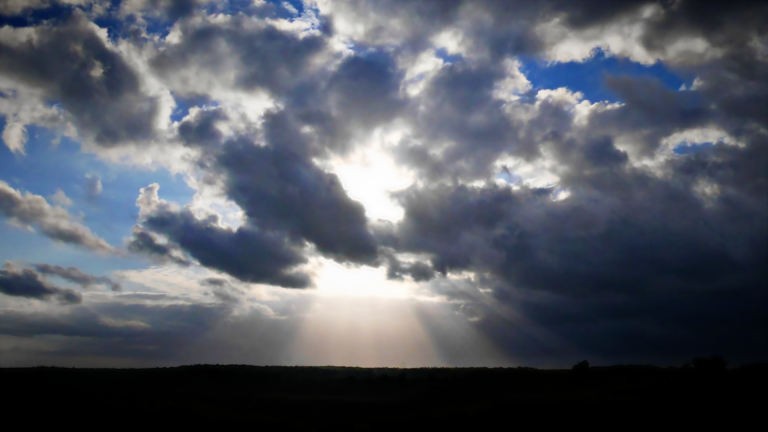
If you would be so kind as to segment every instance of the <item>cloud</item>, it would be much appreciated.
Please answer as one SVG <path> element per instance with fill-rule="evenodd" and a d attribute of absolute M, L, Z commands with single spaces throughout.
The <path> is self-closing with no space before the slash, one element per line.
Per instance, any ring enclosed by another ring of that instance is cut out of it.
<path fill-rule="evenodd" d="M 0 28 L 0 112 L 7 118 L 3 139 L 12 152 L 23 155 L 28 125 L 37 124 L 109 149 L 154 143 L 161 149 L 182 149 L 185 156 L 161 163 L 183 165 L 199 190 L 194 203 L 183 206 L 160 199 L 156 182 L 142 189 L 136 202 L 139 212 L 127 249 L 167 263 L 206 267 L 243 282 L 295 288 L 312 287 L 312 264 L 319 255 L 345 265 L 386 267 L 386 278 L 418 284 L 417 294 L 445 304 L 504 350 L 544 358 L 558 338 L 577 352 L 623 361 L 648 352 L 670 360 L 710 346 L 750 359 L 764 355 L 765 324 L 758 306 L 765 304 L 768 205 L 768 46 L 765 2 L 545 1 L 419 1 L 320 0 L 295 11 L 276 5 L 249 6 L 237 13 L 191 1 L 123 1 L 117 19 L 134 14 L 117 32 L 99 28 L 80 13 L 27 28 Z M 394 159 L 414 184 L 390 194 L 404 216 L 395 222 L 376 221 L 362 203 L 352 199 L 334 171 L 335 161 L 353 162 L 351 155 L 375 159 L 372 141 L 378 154 Z M 113 249 L 61 208 L 0 183 L 0 211 L 17 225 L 34 225 L 51 238 L 107 252 Z M 568 88 L 536 74 L 557 62 L 589 62 L 599 68 L 612 63 L 596 53 L 648 66 L 641 74 L 605 73 L 596 81 L 616 102 L 590 100 L 590 88 Z M 181 311 L 169 323 L 211 314 L 210 324 L 245 304 L 244 295 L 222 279 L 202 281 L 217 306 Z M 131 316 L 102 312 L 110 320 L 82 319 L 100 330 L 130 322 L 139 340 L 152 309 Z M 231 219 L 199 204 L 206 194 L 241 213 Z M 150 16 L 170 26 L 156 33 L 146 23 Z M 90 197 L 101 191 L 99 177 L 90 177 Z M 62 206 L 72 204 L 59 192 L 50 199 Z M 170 119 L 171 96 L 179 106 Z M 184 331 L 167 337 L 185 339 Z"/>
<path fill-rule="evenodd" d="M 389 252 L 383 254 L 388 262 L 387 274 L 387 278 L 391 280 L 403 279 L 404 276 L 410 276 L 414 281 L 419 282 L 428 281 L 435 277 L 435 272 L 431 266 L 422 262 L 403 263 L 394 253 L 387 251 Z"/>
<path fill-rule="evenodd" d="M 377 253 L 375 240 L 368 230 L 364 207 L 359 203 L 349 198 L 336 175 L 325 172 L 299 154 L 279 147 L 261 147 L 244 140 L 235 140 L 227 143 L 217 161 L 217 167 L 224 176 L 224 183 L 228 196 L 243 209 L 248 219 L 261 229 L 283 231 L 292 239 L 309 241 L 317 247 L 318 251 L 339 260 L 360 263 L 370 262 L 376 258 Z"/>
<path fill-rule="evenodd" d="M 128 248 L 140 252 L 149 250 L 157 255 L 169 256 L 164 249 L 155 243 L 151 245 L 154 249 L 147 248 L 141 236 L 147 230 L 167 237 L 170 244 L 188 254 L 203 265 L 229 274 L 243 281 L 278 285 L 290 288 L 305 288 L 311 285 L 307 275 L 295 270 L 296 266 L 308 261 L 283 233 L 246 225 L 233 229 L 221 225 L 218 215 L 212 215 L 200 220 L 188 209 L 177 210 L 158 197 L 158 185 L 154 184 L 142 189 L 137 202 L 143 217 L 142 226 L 134 231 L 140 233 L 139 240 L 133 239 Z"/>
<path fill-rule="evenodd" d="M 120 284 L 107 277 L 100 276 L 96 276 L 85 273 L 74 267 L 69 267 L 65 268 L 57 265 L 43 264 L 35 264 L 34 267 L 38 272 L 44 275 L 54 275 L 78 284 L 85 288 L 89 288 L 93 285 L 103 284 L 109 286 L 112 291 L 121 291 L 121 287 Z"/>
<path fill-rule="evenodd" d="M 62 304 L 76 304 L 82 302 L 82 296 L 78 293 L 70 289 L 60 288 L 46 281 L 37 273 L 30 269 L 19 269 L 10 262 L 6 262 L 2 270 L 0 270 L 0 293 L 10 296 L 29 298 L 41 300 L 46 300 L 55 299 Z"/>
<path fill-rule="evenodd" d="M 285 231 L 291 239 L 303 239 L 336 259 L 388 265 L 388 278 L 434 279 L 435 274 L 468 274 L 500 304 L 516 309 L 521 316 L 594 352 L 616 356 L 626 353 L 599 340 L 611 340 L 668 324 L 691 336 L 707 314 L 685 314 L 682 310 L 686 294 L 713 308 L 731 292 L 730 309 L 754 317 L 750 304 L 767 278 L 757 263 L 765 258 L 766 229 L 751 221 L 766 219 L 766 173 L 757 171 L 758 161 L 765 161 L 765 82 L 761 79 L 763 47 L 754 19 L 739 27 L 717 17 L 718 3 L 698 14 L 691 11 L 692 1 L 662 7 L 647 1 L 625 2 L 607 7 L 601 2 L 505 2 L 420 2 L 418 14 L 408 3 L 318 2 L 319 11 L 329 17 L 335 35 L 372 47 L 367 53 L 353 52 L 313 80 L 288 66 L 290 78 L 277 85 L 266 71 L 244 86 L 242 56 L 220 62 L 235 62 L 234 86 L 263 88 L 280 99 L 280 106 L 267 112 L 253 139 L 231 139 L 215 124 L 229 121 L 222 108 L 179 127 L 186 144 L 207 149 L 200 165 L 219 176 L 226 193 L 245 213 L 249 226 Z M 347 152 L 357 132 L 400 121 L 406 131 L 393 152 L 400 163 L 413 169 L 418 183 L 394 195 L 405 211 L 403 220 L 386 228 L 367 221 L 338 192 L 314 204 L 298 198 L 322 196 L 313 185 L 327 184 L 332 177 L 313 162 L 329 152 Z M 678 92 L 657 79 L 607 75 L 605 85 L 621 103 L 591 102 L 568 88 L 534 89 L 516 56 L 522 54 L 555 61 L 586 61 L 596 49 L 649 65 L 661 59 L 672 71 L 699 76 L 694 92 Z M 680 158 L 662 155 L 666 138 L 705 128 L 716 128 L 731 138 L 708 149 Z M 404 62 L 427 49 L 441 48 L 456 56 L 423 78 L 419 92 L 403 95 Z M 496 317 L 478 293 L 460 290 L 465 316 L 487 322 L 479 326 L 505 344 L 500 327 L 513 324 Z M 660 351 L 673 355 L 681 340 L 656 334 Z M 341 208 L 353 223 L 336 223 L 320 209 Z M 759 5 L 743 2 L 728 11 L 735 16 L 759 11 Z M 651 313 L 654 302 L 667 303 L 673 312 L 663 318 Z M 743 334 L 756 334 L 755 321 L 738 321 Z M 401 257 L 414 253 L 429 257 L 429 262 L 409 262 Z M 506 177 L 521 179 L 514 187 L 498 179 L 504 165 Z M 237 49 L 231 36 L 220 41 L 227 50 Z M 635 321 L 623 324 L 616 310 L 625 311 Z M 749 344 L 732 344 L 733 350 L 750 353 Z M 390 53 L 377 52 L 377 45 L 397 46 Z M 531 168 L 542 178 L 551 180 L 534 183 Z M 702 338 L 688 345 L 705 346 Z M 189 49 L 184 41 L 175 52 Z M 446 289 L 433 283 L 436 294 Z M 173 57 L 162 55 L 157 65 Z"/>
<path fill-rule="evenodd" d="M 127 0 L 120 4 L 121 13 L 125 14 L 143 12 L 148 15 L 156 15 L 173 21 L 193 15 L 197 7 L 212 2 L 209 0 Z"/>
<path fill-rule="evenodd" d="M 139 294 L 119 294 L 119 300 L 84 304 L 57 311 L 28 311 L 6 310 L 0 311 L 0 334 L 4 341 L 32 338 L 41 342 L 37 347 L 20 351 L 11 349 L 12 344 L 2 343 L 0 349 L 3 365 L 57 364 L 75 364 L 96 366 L 177 365 L 192 363 L 219 363 L 246 362 L 250 364 L 290 364 L 291 340 L 280 335 L 292 334 L 299 329 L 296 319 L 277 319 L 266 314 L 256 305 L 236 315 L 231 305 L 224 302 L 175 303 L 143 293 Z M 243 346 L 244 339 L 252 341 Z M 253 329 L 261 329 L 255 335 Z"/>
<path fill-rule="evenodd" d="M 43 235 L 57 241 L 82 247 L 100 253 L 114 253 L 115 249 L 104 240 L 95 235 L 89 228 L 75 221 L 71 215 L 63 208 L 50 206 L 43 197 L 28 193 L 22 194 L 18 191 L 10 187 L 7 183 L 0 181 L 0 214 L 8 218 L 13 223 L 25 226 L 34 225 L 38 227 Z"/>
<path fill-rule="evenodd" d="M 762 323 L 754 305 L 765 301 L 762 288 L 768 281 L 762 262 L 768 258 L 766 247 L 767 228 L 754 222 L 768 217 L 765 198 L 753 194 L 754 182 L 730 183 L 728 196 L 704 197 L 697 192 L 696 181 L 689 177 L 707 178 L 705 171 L 697 171 L 691 164 L 715 163 L 718 167 L 708 172 L 724 179 L 748 168 L 741 149 L 719 145 L 716 153 L 670 163 L 671 177 L 661 179 L 626 167 L 626 158 L 606 140 L 589 143 L 576 154 L 564 156 L 573 170 L 564 176 L 559 186 L 568 188 L 570 194 L 565 200 L 553 200 L 553 189 L 452 186 L 413 188 L 398 195 L 405 209 L 405 218 L 393 228 L 398 250 L 431 255 L 432 266 L 438 271 L 449 273 L 471 272 L 492 277 L 480 286 L 491 291 L 498 302 L 511 306 L 534 324 L 547 329 L 595 354 L 617 359 L 645 350 L 660 356 L 684 356 L 684 352 L 710 346 L 750 358 L 766 355 L 763 349 L 755 345 Z M 711 338 L 725 322 L 733 322 L 745 339 Z M 665 335 L 662 328 L 675 328 L 678 333 Z M 633 343 L 619 344 L 611 341 L 633 338 Z M 709 157 L 724 157 L 730 161 L 715 162 Z M 749 170 L 764 179 L 767 174 Z M 493 335 L 502 330 L 487 328 Z"/>
<path fill-rule="evenodd" d="M 48 128 L 59 134 L 73 135 L 73 131 L 66 121 L 64 112 L 60 107 L 46 103 L 44 93 L 38 89 L 20 84 L 4 77 L 0 73 L 0 91 L 4 95 L 0 100 L 0 114 L 5 115 L 5 126 L 2 133 L 2 138 L 6 146 L 15 153 L 24 155 L 28 136 L 27 125 L 33 124 Z"/>
<path fill-rule="evenodd" d="M 213 20 L 207 17 L 197 21 L 181 22 L 177 28 L 178 43 L 170 43 L 151 60 L 152 69 L 163 79 L 167 81 L 171 89 L 183 95 L 204 92 L 207 88 L 200 88 L 200 84 L 208 84 L 208 90 L 223 86 L 248 91 L 262 89 L 279 96 L 313 72 L 312 58 L 325 48 L 325 39 L 322 35 L 310 34 L 304 36 L 279 29 L 266 21 L 237 14 L 222 20 Z"/>
<path fill-rule="evenodd" d="M 39 89 L 48 100 L 60 103 L 75 126 L 80 137 L 99 146 L 108 147 L 130 143 L 140 143 L 152 139 L 155 134 L 155 118 L 158 113 L 158 100 L 144 94 L 140 76 L 106 40 L 106 33 L 88 21 L 84 14 L 76 10 L 69 18 L 33 27 L 19 28 L 4 27 L 0 33 L 0 74 L 24 85 Z"/>
<path fill-rule="evenodd" d="M 85 189 L 86 199 L 93 201 L 97 199 L 101 194 L 103 189 L 100 177 L 96 175 L 92 174 L 86 174 Z"/>
<path fill-rule="evenodd" d="M 186 266 L 192 263 L 184 256 L 184 252 L 172 244 L 160 242 L 156 235 L 146 230 L 140 225 L 136 225 L 133 229 L 132 236 L 127 245 L 127 248 L 130 252 L 149 255 L 162 262 L 173 262 L 177 264 Z"/>
<path fill-rule="evenodd" d="M 56 204 L 63 207 L 67 207 L 72 206 L 73 203 L 70 198 L 66 196 L 66 195 L 61 189 L 57 189 L 55 193 L 50 196 L 51 200 Z"/>
<path fill-rule="evenodd" d="M 52 335 L 70 338 L 86 337 L 94 342 L 87 344 L 78 343 L 77 339 L 68 339 L 67 347 L 57 349 L 59 356 L 77 352 L 82 354 L 86 352 L 103 357 L 120 357 L 147 358 L 159 360 L 172 355 L 173 351 L 188 344 L 208 331 L 231 312 L 226 307 L 201 304 L 189 305 L 150 305 L 112 303 L 93 308 L 85 306 L 75 308 L 63 314 L 41 313 L 21 313 L 14 311 L 4 311 L 0 316 L 0 334 L 26 337 Z"/>

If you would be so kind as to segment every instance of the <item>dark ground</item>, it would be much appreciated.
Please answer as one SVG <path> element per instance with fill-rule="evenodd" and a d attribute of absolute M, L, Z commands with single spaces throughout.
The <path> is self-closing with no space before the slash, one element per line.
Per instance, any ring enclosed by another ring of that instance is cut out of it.
<path fill-rule="evenodd" d="M 52 368 L 0 369 L 3 420 L 20 419 L 29 427 L 50 426 L 75 426 L 81 429 L 135 426 L 154 429 L 159 426 L 242 428 L 265 430 L 327 430 L 494 429 L 544 429 L 563 425 L 575 430 L 598 425 L 624 430 L 641 425 L 652 426 L 654 430 L 685 427 L 728 427 L 732 430 L 766 430 L 768 363 L 731 369 L 661 368 L 649 366 L 619 366 L 561 370 L 461 368 L 379 369 L 332 367 L 271 367 L 202 365 L 151 369 L 80 369 Z"/>

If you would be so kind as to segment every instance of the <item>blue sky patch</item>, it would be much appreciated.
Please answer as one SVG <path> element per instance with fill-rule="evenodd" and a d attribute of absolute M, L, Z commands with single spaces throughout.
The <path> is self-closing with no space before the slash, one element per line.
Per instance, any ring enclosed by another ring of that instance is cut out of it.
<path fill-rule="evenodd" d="M 609 90 L 605 84 L 605 79 L 608 75 L 639 77 L 649 78 L 658 80 L 671 90 L 676 91 L 684 84 L 690 84 L 695 77 L 671 71 L 661 62 L 648 66 L 623 58 L 608 56 L 601 50 L 597 50 L 596 54 L 591 58 L 582 62 L 573 62 L 549 64 L 539 60 L 522 58 L 523 62 L 522 71 L 532 83 L 534 89 L 553 89 L 561 87 L 566 87 L 572 91 L 583 93 L 585 98 L 593 102 L 601 101 L 620 102 L 615 94 Z"/>
<path fill-rule="evenodd" d="M 54 3 L 48 7 L 44 8 L 23 10 L 20 14 L 14 15 L 6 15 L 0 14 L 0 26 L 22 27 L 35 26 L 49 20 L 65 19 L 71 15 L 75 9 L 73 6 Z"/>
<path fill-rule="evenodd" d="M 442 59 L 445 63 L 454 63 L 462 59 L 462 55 L 458 54 L 454 54 L 452 55 L 447 52 L 445 48 L 440 48 L 435 51 L 435 57 Z"/>
<path fill-rule="evenodd" d="M 111 244 L 117 246 L 122 245 L 122 238 L 129 235 L 138 215 L 138 209 L 134 204 L 141 188 L 155 182 L 161 185 L 161 198 L 183 204 L 191 201 L 194 192 L 185 182 L 181 175 L 173 175 L 164 169 L 152 170 L 106 163 L 94 155 L 81 152 L 79 144 L 65 137 L 56 145 L 51 144 L 56 135 L 44 128 L 28 125 L 28 141 L 25 147 L 26 155 L 13 154 L 4 144 L 0 146 L 0 179 L 16 189 L 45 197 L 52 204 L 50 197 L 60 188 L 74 204 L 68 209 L 73 216 L 82 212 L 82 223 Z M 93 200 L 86 192 L 87 175 L 98 176 L 102 184 L 102 193 Z M 0 126 L 4 126 L 4 118 Z"/>
<path fill-rule="evenodd" d="M 715 144 L 711 142 L 701 143 L 689 145 L 684 143 L 677 145 L 673 150 L 674 153 L 680 155 L 688 155 L 692 154 L 714 147 Z"/>

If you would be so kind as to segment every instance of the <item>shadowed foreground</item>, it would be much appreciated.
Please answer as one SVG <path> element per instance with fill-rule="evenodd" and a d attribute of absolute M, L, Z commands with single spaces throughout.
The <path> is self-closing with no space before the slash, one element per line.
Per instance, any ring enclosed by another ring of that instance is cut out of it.
<path fill-rule="evenodd" d="M 412 369 L 324 367 L 271 367 L 202 365 L 151 369 L 78 369 L 52 368 L 0 369 L 0 380 L 6 399 L 3 408 L 6 413 L 38 424 L 65 425 L 75 421 L 83 426 L 151 425 L 238 426 L 260 429 L 342 429 L 367 430 L 496 425 L 506 430 L 522 423 L 536 425 L 598 423 L 626 426 L 661 420 L 667 425 L 706 425 L 716 420 L 732 426 L 764 424 L 768 364 L 747 365 L 737 369 L 661 368 L 650 366 L 589 367 L 583 364 L 571 370 L 539 370 L 528 368 L 489 369 L 483 368 L 428 368 Z"/>

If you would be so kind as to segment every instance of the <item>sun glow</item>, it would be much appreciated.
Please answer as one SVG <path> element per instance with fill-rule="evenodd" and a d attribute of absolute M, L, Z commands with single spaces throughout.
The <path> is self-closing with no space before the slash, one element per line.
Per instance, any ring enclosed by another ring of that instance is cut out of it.
<path fill-rule="evenodd" d="M 386 279 L 386 267 L 377 267 L 344 265 L 325 258 L 317 258 L 315 262 L 311 264 L 312 271 L 315 275 L 315 281 L 318 294 L 324 296 L 400 298 L 406 298 L 411 297 L 418 284 L 408 279 L 399 281 Z"/>
<path fill-rule="evenodd" d="M 350 297 L 318 297 L 303 317 L 303 321 L 294 343 L 293 358 L 298 365 L 350 365 L 366 367 L 415 367 L 441 364 L 429 335 L 423 327 L 411 301 L 404 299 L 393 299 Z"/>
<path fill-rule="evenodd" d="M 407 187 L 415 181 L 412 173 L 397 164 L 388 150 L 401 139 L 403 132 L 399 130 L 385 132 L 380 129 L 374 132 L 370 141 L 367 145 L 360 146 L 358 150 L 344 158 L 336 158 L 330 161 L 330 170 L 338 175 L 345 189 L 350 197 L 362 203 L 365 207 L 367 217 L 374 220 L 379 219 L 386 219 L 394 222 L 400 220 L 403 216 L 403 210 L 390 197 L 390 193 Z"/>

